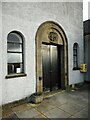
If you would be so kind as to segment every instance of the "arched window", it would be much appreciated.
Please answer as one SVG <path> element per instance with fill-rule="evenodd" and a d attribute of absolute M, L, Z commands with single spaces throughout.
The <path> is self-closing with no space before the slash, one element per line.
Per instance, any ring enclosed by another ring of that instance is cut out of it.
<path fill-rule="evenodd" d="M 7 37 L 7 64 L 8 70 L 7 68 L 8 72 L 8 75 L 13 74 L 24 73 L 24 63 L 23 48 L 23 39 L 22 34 L 18 33 L 20 32 L 12 31 L 14 32 L 10 32 Z"/>
<path fill-rule="evenodd" d="M 73 70 L 78 70 L 79 69 L 78 64 L 78 59 L 79 49 L 78 51 L 79 48 L 78 43 L 74 43 L 73 48 Z"/>

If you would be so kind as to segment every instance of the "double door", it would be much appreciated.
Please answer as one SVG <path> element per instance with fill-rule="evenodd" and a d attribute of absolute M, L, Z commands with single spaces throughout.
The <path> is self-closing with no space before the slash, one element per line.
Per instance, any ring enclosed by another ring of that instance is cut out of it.
<path fill-rule="evenodd" d="M 43 90 L 46 91 L 52 91 L 60 88 L 61 86 L 61 58 L 60 60 L 61 56 L 60 51 L 60 46 L 50 45 L 42 44 L 42 63 L 43 77 Z"/>

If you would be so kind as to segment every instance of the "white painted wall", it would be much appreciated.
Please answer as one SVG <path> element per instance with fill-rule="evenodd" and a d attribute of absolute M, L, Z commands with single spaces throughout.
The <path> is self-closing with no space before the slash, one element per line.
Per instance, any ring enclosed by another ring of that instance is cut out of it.
<path fill-rule="evenodd" d="M 0 1 L 0 106 L 2 103 L 2 3 Z"/>
<path fill-rule="evenodd" d="M 32 26 L 28 26 L 30 25 L 30 22 L 27 21 L 27 22 L 21 19 L 8 15 L 3 15 L 3 42 L 2 40 L 3 48 L 3 62 L 2 60 L 3 67 L 3 71 L 2 75 L 3 79 L 3 104 L 9 102 L 11 102 L 15 100 L 18 100 L 27 96 L 33 93 L 34 91 L 35 93 L 36 88 L 35 69 L 35 40 L 34 35 L 31 34 L 31 30 L 33 34 L 34 33 L 36 32 L 34 31 L 33 30 Z M 7 36 L 9 32 L 14 31 L 12 30 L 17 30 L 21 32 L 24 35 L 25 39 L 25 47 L 24 45 L 25 49 L 25 73 L 28 75 L 24 77 L 23 77 L 7 79 L 5 79 L 5 77 L 7 74 Z"/>
<path fill-rule="evenodd" d="M 1 63 L 3 66 L 2 76 L 3 86 L 3 104 L 17 100 L 18 100 L 27 96 L 36 91 L 36 82 L 35 63 L 35 38 L 36 32 L 40 24 L 41 25 L 43 22 L 48 21 L 54 21 L 58 23 L 64 30 L 66 34 L 68 41 L 68 54 L 69 72 L 69 84 L 78 83 L 83 81 L 83 74 L 80 73 L 78 69 L 78 71 L 73 71 L 73 46 L 74 42 L 78 42 L 79 43 L 80 57 L 80 63 L 83 63 L 83 14 L 82 10 L 83 4 L 78 2 L 79 3 L 60 3 L 62 2 L 56 3 L 52 2 L 52 3 L 47 2 L 45 3 L 30 3 L 24 2 L 26 3 L 22 3 L 14 2 L 16 3 L 11 2 L 9 3 L 3 3 L 3 18 L 2 16 L 3 21 L 2 25 L 3 30 L 2 49 L 2 53 L 3 55 Z M 14 31 L 12 30 L 17 30 L 21 32 L 24 35 L 25 39 L 25 73 L 28 75 L 25 77 L 13 78 L 9 79 L 5 79 L 5 77 L 7 74 L 7 36 L 9 32 Z"/>
<path fill-rule="evenodd" d="M 90 19 L 90 0 L 88 3 L 88 19 Z"/>
<path fill-rule="evenodd" d="M 83 0 L 0 0 L 3 2 L 83 2 Z"/>

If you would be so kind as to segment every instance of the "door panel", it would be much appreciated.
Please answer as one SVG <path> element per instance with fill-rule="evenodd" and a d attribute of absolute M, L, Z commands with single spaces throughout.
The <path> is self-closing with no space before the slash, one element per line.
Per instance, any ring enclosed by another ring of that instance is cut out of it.
<path fill-rule="evenodd" d="M 61 71 L 60 73 L 61 69 L 60 64 L 61 66 L 60 57 L 60 47 L 59 47 L 52 45 L 48 45 L 42 44 L 42 62 L 43 76 L 43 85 L 44 89 L 43 89 L 44 91 L 51 90 L 49 91 L 55 90 L 59 88 L 60 88 L 61 84 Z"/>
<path fill-rule="evenodd" d="M 51 88 L 52 90 L 57 89 L 58 85 L 58 56 L 57 52 L 58 54 L 57 50 L 57 46 L 55 46 L 51 45 L 50 47 L 51 59 L 51 71 L 50 69 L 51 73 Z"/>
<path fill-rule="evenodd" d="M 50 72 L 49 74 L 50 70 L 50 51 L 49 53 L 50 50 L 49 45 L 44 45 L 43 43 L 42 48 L 42 62 L 43 76 L 43 83 L 44 91 L 50 90 Z"/>

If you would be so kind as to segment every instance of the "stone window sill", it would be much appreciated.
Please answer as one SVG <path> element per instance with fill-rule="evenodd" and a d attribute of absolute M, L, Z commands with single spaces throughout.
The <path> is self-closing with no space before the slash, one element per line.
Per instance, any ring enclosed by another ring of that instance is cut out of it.
<path fill-rule="evenodd" d="M 28 75 L 24 73 L 18 73 L 16 74 L 11 74 L 6 76 L 5 78 L 7 79 L 11 78 L 24 77 Z"/>

